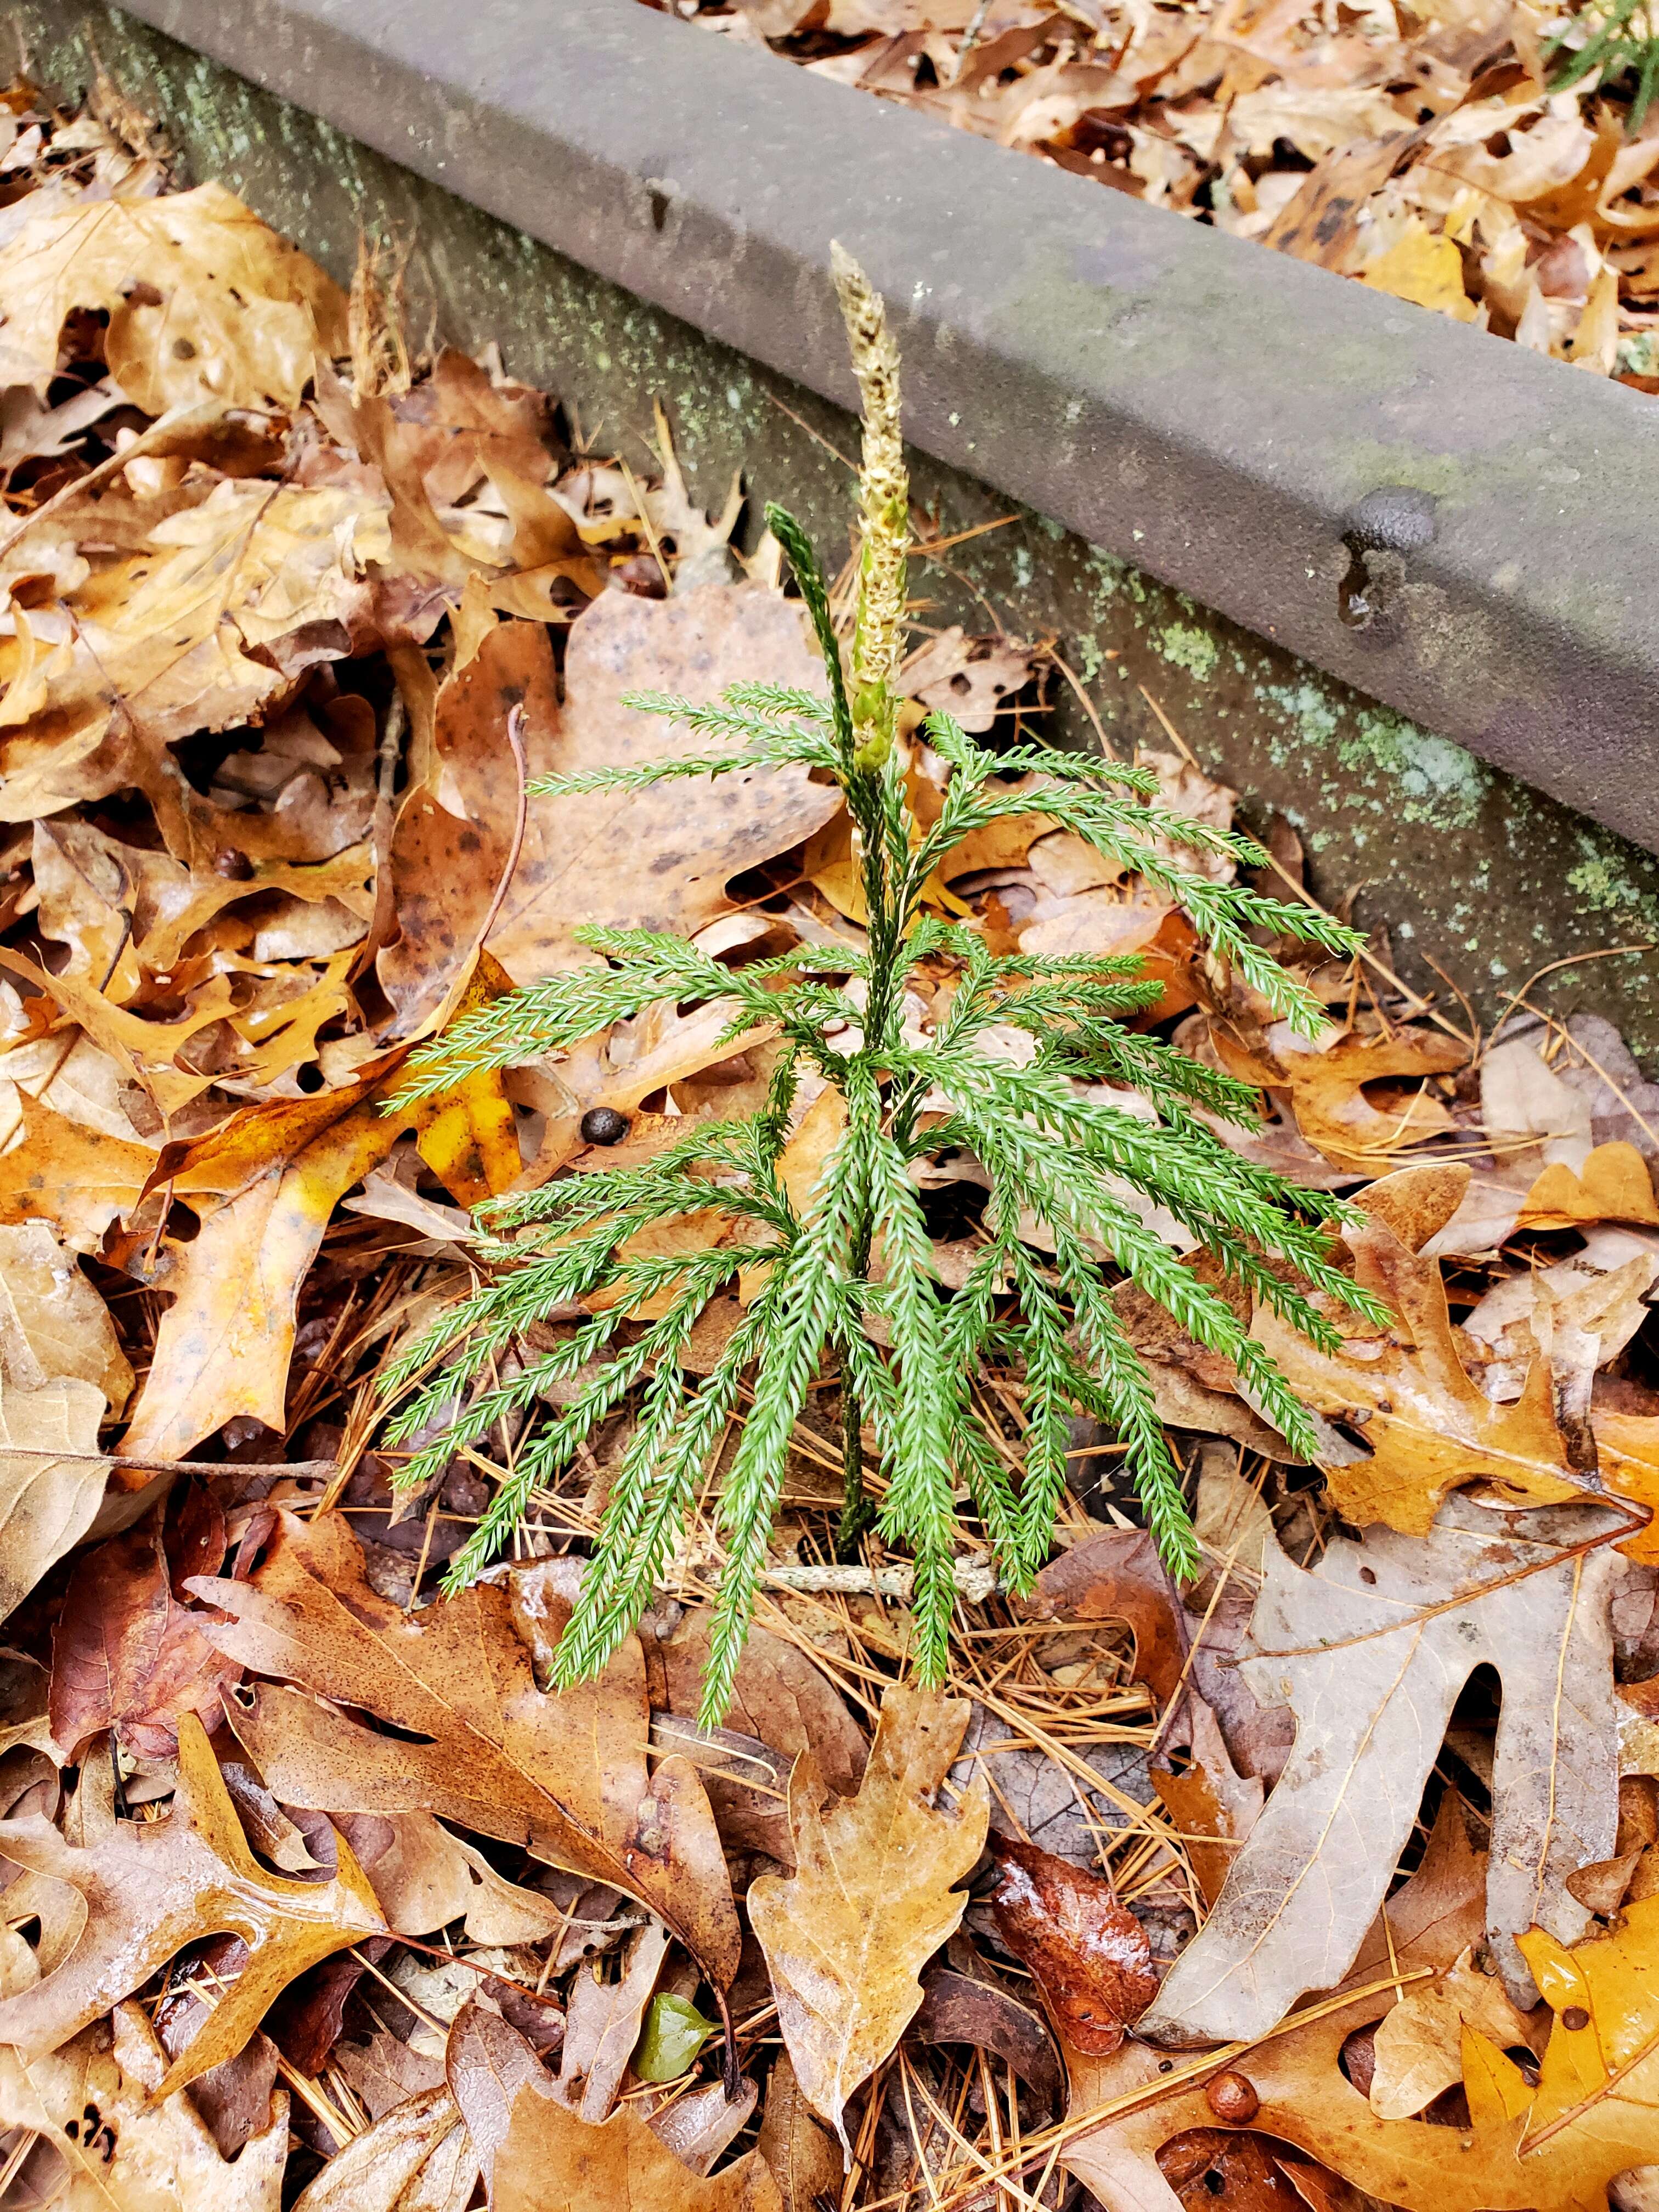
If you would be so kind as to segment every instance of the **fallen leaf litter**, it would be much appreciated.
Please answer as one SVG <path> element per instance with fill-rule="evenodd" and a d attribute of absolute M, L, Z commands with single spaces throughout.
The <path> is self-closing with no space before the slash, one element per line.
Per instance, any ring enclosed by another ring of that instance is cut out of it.
<path fill-rule="evenodd" d="M 334 2208 L 689 2203 L 721 2212 L 1097 2203 L 1578 2209 L 1659 2155 L 1658 1377 L 1645 1302 L 1659 1273 L 1656 1095 L 1605 1024 L 1514 1006 L 1494 1039 L 1371 971 L 1313 974 L 1329 1025 L 1296 1041 L 1195 945 L 1177 909 L 1041 822 L 953 854 L 930 896 L 1006 945 L 1149 954 L 1188 1048 L 1264 1086 L 1261 1133 L 1236 1138 L 1360 1199 L 1346 1252 L 1395 1318 L 1317 1359 L 1258 1322 L 1323 1422 L 1319 1468 L 1295 1468 L 1223 1363 L 1126 1296 L 1121 1310 L 1191 1474 L 1206 1574 L 1178 1590 L 1114 1494 L 1114 1440 L 1078 1424 L 1055 1554 L 1022 1605 L 967 1551 L 945 1697 L 904 1686 L 906 1561 L 830 1555 L 840 1443 L 828 1405 L 799 1425 L 787 1506 L 725 1726 L 694 1723 L 716 1540 L 701 1513 L 653 1613 L 596 1685 L 554 1695 L 546 1671 L 631 1414 L 536 1510 L 515 1559 L 458 1598 L 433 1588 L 519 1447 L 512 1432 L 459 1456 L 412 1506 L 392 1500 L 371 1395 L 379 1362 L 469 1281 L 463 1207 L 514 1182 L 654 1152 L 687 1121 L 763 1094 L 778 1040 L 672 1006 L 399 1116 L 380 1111 L 405 1050 L 465 1003 L 580 959 L 576 923 L 646 917 L 732 965 L 860 932 L 846 824 L 808 780 L 754 777 L 664 802 L 520 806 L 516 756 L 565 770 L 676 738 L 617 704 L 623 689 L 811 677 L 811 659 L 764 546 L 739 576 L 730 529 L 691 507 L 666 435 L 651 481 L 564 443 L 550 403 L 488 362 L 413 362 L 372 259 L 349 299 L 216 185 L 182 193 L 118 100 L 58 118 L 13 87 L 5 236 L 0 745 L 7 823 L 0 1013 L 0 2197 L 9 2205 Z M 1109 69 L 1134 81 L 1102 161 L 1178 204 L 1190 156 L 1140 102 L 1215 121 L 1219 170 L 1284 212 L 1403 115 L 1382 30 L 1297 28 L 1229 9 L 1206 21 L 1149 10 Z M 1516 112 L 1505 155 L 1445 122 L 1529 91 L 1480 77 L 1521 34 L 1507 14 L 1423 76 L 1486 261 L 1504 241 L 1502 165 L 1604 136 L 1595 92 Z M 946 776 L 916 733 L 941 697 L 987 732 L 1036 715 L 1053 663 L 1036 642 L 917 629 L 903 735 L 918 787 Z M 1006 132 L 1054 148 L 1101 106 L 1086 8 L 977 27 L 1016 74 Z M 1636 300 L 1647 170 L 1617 148 L 1585 205 L 1585 301 L 1529 281 L 1575 358 L 1613 270 Z M 1367 274 L 1439 266 L 1453 218 L 1401 164 L 1370 186 Z M 943 83 L 967 28 L 865 1 L 812 33 L 927 54 Z M 983 1197 L 969 1158 L 939 1186 L 938 1276 L 959 1282 Z M 1235 797 L 1172 756 L 1153 761 L 1169 802 L 1226 821 Z M 986 1413 L 1017 1468 L 1022 1409 L 1012 1389 Z M 711 1362 L 742 1313 L 735 1297 L 684 1356 Z M 906 1018 L 927 1030 L 945 980 L 923 965 Z M 792 1167 L 805 1176 L 831 1137 L 807 1110 Z M 793 38 L 791 0 L 744 18 Z"/>
<path fill-rule="evenodd" d="M 1388 0 L 1343 9 L 1293 0 L 666 0 L 644 2 L 735 40 L 769 46 L 820 78 L 887 100 L 1164 210 L 1297 258 L 1582 369 L 1659 393 L 1659 112 L 1650 100 L 1659 64 L 1659 26 L 1641 0 L 1558 8 L 1528 0 Z"/>

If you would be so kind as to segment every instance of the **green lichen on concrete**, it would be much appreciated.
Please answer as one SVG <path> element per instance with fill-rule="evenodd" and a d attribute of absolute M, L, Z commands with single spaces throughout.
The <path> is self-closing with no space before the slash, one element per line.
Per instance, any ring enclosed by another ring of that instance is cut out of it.
<path fill-rule="evenodd" d="M 1353 716 L 1353 734 L 1337 742 L 1336 757 L 1346 768 L 1389 779 L 1386 787 L 1376 793 L 1376 803 L 1385 811 L 1398 810 L 1402 819 L 1444 829 L 1466 829 L 1477 819 L 1492 787 L 1492 772 L 1463 748 L 1424 732 L 1405 718 L 1384 708 L 1365 708 Z"/>
<path fill-rule="evenodd" d="M 1566 872 L 1565 882 L 1589 911 L 1618 917 L 1644 935 L 1659 939 L 1659 896 L 1636 881 L 1625 864 L 1619 842 L 1587 827 L 1577 836 L 1583 858 Z"/>
<path fill-rule="evenodd" d="M 1315 749 L 1329 749 L 1342 720 L 1342 712 L 1326 688 L 1316 681 L 1304 681 L 1293 685 L 1268 684 L 1261 685 L 1259 695 L 1270 708 L 1276 708 L 1297 734 L 1304 744 Z"/>
<path fill-rule="evenodd" d="M 1216 639 L 1206 630 L 1188 623 L 1171 623 L 1155 633 L 1154 644 L 1164 659 L 1190 673 L 1198 682 L 1207 682 L 1214 672 L 1219 650 Z"/>

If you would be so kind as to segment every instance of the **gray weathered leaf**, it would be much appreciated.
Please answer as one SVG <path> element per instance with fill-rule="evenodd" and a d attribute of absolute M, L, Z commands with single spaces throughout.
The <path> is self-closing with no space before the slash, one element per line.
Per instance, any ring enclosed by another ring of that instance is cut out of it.
<path fill-rule="evenodd" d="M 1538 1999 L 1513 1937 L 1534 1923 L 1569 1943 L 1585 1932 L 1589 1915 L 1565 1887 L 1569 1874 L 1611 1853 L 1619 1814 L 1609 1596 L 1616 1560 L 1597 1550 L 1504 1583 L 1596 1530 L 1596 1508 L 1511 1516 L 1508 1532 L 1490 1511 L 1454 1498 L 1425 1540 L 1373 1528 L 1365 1541 L 1334 1543 L 1313 1572 L 1302 1571 L 1271 1546 L 1241 1673 L 1260 1699 L 1289 1704 L 1297 1727 L 1291 1754 L 1203 1930 L 1176 1963 L 1139 2032 L 1177 2043 L 1255 2038 L 1273 2027 L 1303 1992 L 1337 1985 L 1354 1960 L 1409 1835 L 1458 1693 L 1477 1665 L 1492 1664 L 1503 1680 L 1503 1703 L 1494 1753 L 1492 1840 L 1487 1883 L 1487 1936 L 1512 1997 L 1526 2009 Z"/>

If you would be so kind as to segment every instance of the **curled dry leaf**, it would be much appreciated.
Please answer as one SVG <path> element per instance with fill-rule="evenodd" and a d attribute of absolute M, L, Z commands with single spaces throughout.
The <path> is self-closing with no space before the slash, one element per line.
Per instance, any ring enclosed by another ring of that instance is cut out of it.
<path fill-rule="evenodd" d="M 799 1758 L 791 1782 L 790 1812 L 797 1870 L 793 1877 L 762 1876 L 748 1893 L 750 1921 L 766 1958 L 783 2036 L 803 2093 L 846 2141 L 842 2118 L 848 2097 L 892 2050 L 921 2002 L 920 1968 L 957 1929 L 967 1900 L 957 1887 L 984 1846 L 989 1799 L 982 1780 L 971 1785 L 952 1815 L 933 1802 L 967 1729 L 969 1705 L 931 1692 L 894 1685 L 888 1692 L 858 1796 L 838 1798 L 826 1789 L 810 1750 Z"/>
<path fill-rule="evenodd" d="M 1535 1360 L 1518 1402 L 1499 1406 L 1484 1395 L 1463 1365 L 1453 1330 L 1438 1261 L 1413 1253 L 1382 1218 L 1344 1232 L 1355 1260 L 1355 1280 L 1394 1308 L 1395 1322 L 1386 1335 L 1349 1338 L 1334 1355 L 1318 1352 L 1264 1308 L 1251 1328 L 1307 1405 L 1364 1437 L 1363 1445 L 1322 1462 L 1333 1500 L 1345 1518 L 1362 1527 L 1376 1522 L 1417 1536 L 1428 1533 L 1442 1500 L 1456 1486 L 1483 1480 L 1518 1500 L 1540 1504 L 1565 1503 L 1582 1492 L 1556 1414 L 1549 1363 Z"/>
<path fill-rule="evenodd" d="M 249 1669 L 300 1686 L 264 1689 L 233 1718 L 239 1736 L 280 1802 L 305 1807 L 384 1814 L 430 1812 L 639 1897 L 679 1936 L 720 1987 L 732 1979 L 740 1940 L 719 1835 L 696 1771 L 680 1757 L 647 1765 L 647 1711 L 643 1656 L 637 1638 L 628 1639 L 599 1680 L 552 1696 L 537 1689 L 526 1640 L 535 1622 L 550 1645 L 568 1616 L 568 1602 L 541 1569 L 521 1571 L 512 1590 L 479 1585 L 411 1615 L 378 1596 L 364 1580 L 362 1549 L 343 1517 L 328 1514 L 307 1524 L 283 1515 L 270 1553 L 249 1582 L 196 1580 L 191 1590 L 232 1617 L 210 1637 Z M 314 1698 L 335 1698 L 408 1733 L 387 1737 Z"/>
<path fill-rule="evenodd" d="M 1565 1887 L 1571 1872 L 1611 1854 L 1619 1812 L 1607 1596 L 1614 1564 L 1604 1550 L 1559 1561 L 1554 1541 L 1488 1534 L 1479 1509 L 1454 1502 L 1427 1539 L 1410 1540 L 1374 1530 L 1367 1543 L 1334 1542 L 1311 1573 L 1271 1552 L 1241 1671 L 1259 1698 L 1288 1703 L 1297 1720 L 1294 1747 L 1204 1928 L 1172 1968 L 1143 2031 L 1178 2043 L 1252 2038 L 1273 2027 L 1303 1991 L 1337 1985 L 1358 1950 L 1414 1821 L 1458 1693 L 1477 1664 L 1495 1666 L 1504 1686 L 1495 1756 L 1486 1935 L 1516 2001 L 1529 2006 L 1534 1995 L 1515 1939 L 1536 1921 L 1569 1940 L 1583 1933 L 1589 1916 Z"/>
<path fill-rule="evenodd" d="M 992 1901 L 999 1932 L 1008 1948 L 1030 1968 L 1061 2033 L 1073 2047 L 1092 2057 L 1106 2056 L 1121 2043 L 1126 2026 L 1139 2018 L 1158 1993 L 1158 1978 L 1152 1966 L 1150 1942 L 1138 1919 L 1119 1903 L 1110 1882 L 1018 1839 L 999 1837 L 994 1849 L 1000 1877 Z"/>
<path fill-rule="evenodd" d="M 222 2157 L 210 2129 L 187 2096 L 157 2096 L 167 2070 L 166 2058 L 141 2005 L 123 2001 L 108 2021 L 99 2021 L 52 2053 L 29 2057 L 13 2046 L 0 2047 L 0 2127 L 33 2130 L 55 2148 L 63 2167 L 61 2184 L 50 2200 L 67 2212 L 280 2212 L 289 2130 L 287 2094 L 276 2092 L 267 2123 L 243 2145 L 233 2163 Z"/>
<path fill-rule="evenodd" d="M 1374 2070 L 1367 2094 L 1373 2112 L 1384 2119 L 1408 2118 L 1422 2112 L 1445 2090 L 1463 2081 L 1463 2032 L 1471 2030 L 1500 2050 L 1532 2047 L 1538 2032 L 1533 2020 L 1517 2009 L 1498 1979 L 1474 1968 L 1472 1950 L 1463 1953 L 1445 1973 L 1404 1992 L 1400 2002 L 1377 2023 L 1373 2039 Z"/>
<path fill-rule="evenodd" d="M 118 1347 L 106 1308 L 74 1259 L 60 1249 L 46 1223 L 35 1221 L 0 1230 L 0 1619 L 11 1613 L 49 1568 L 84 1537 L 94 1524 L 104 1497 L 109 1462 L 97 1455 L 100 1427 L 124 1403 L 131 1386 L 131 1370 Z"/>
<path fill-rule="evenodd" d="M 536 1942 L 562 1930 L 567 1917 L 547 1897 L 506 1881 L 473 1845 L 455 1836 L 428 1813 L 393 1814 L 341 1814 L 338 1820 L 367 1874 L 394 1934 L 415 1936 L 429 1935 L 459 1920 L 475 1945 L 498 1946 Z"/>
<path fill-rule="evenodd" d="M 975 1954 L 971 1955 L 972 1972 L 959 1971 L 951 1964 L 931 1966 L 924 1978 L 924 2002 L 912 2022 L 911 2033 L 926 2043 L 967 2045 L 1000 2057 L 1042 2097 L 1056 2101 L 1063 2087 L 1063 2075 L 1054 2039 L 1039 2008 L 1012 1993 Z M 963 1938 L 953 1938 L 948 1955 L 953 1960 L 962 1956 Z"/>
<path fill-rule="evenodd" d="M 346 489 L 225 477 L 199 502 L 155 522 L 140 549 L 67 591 L 55 613 L 63 641 L 49 645 L 43 620 L 0 645 L 0 670 L 13 679 L 0 713 L 4 782 L 0 818 L 21 823 L 132 786 L 149 798 L 171 848 L 189 851 L 191 807 L 167 746 L 197 732 L 256 721 L 293 686 L 282 661 L 338 658 L 370 609 L 364 566 L 391 551 L 384 507 Z M 76 997 L 69 978 L 56 979 L 88 1027 L 88 1011 L 130 1049 L 147 1048 L 153 1066 L 167 1065 L 168 1026 L 113 1008 L 92 988 Z"/>
<path fill-rule="evenodd" d="M 1311 1048 L 1285 1023 L 1270 1032 L 1270 1052 L 1249 1049 L 1218 1025 L 1211 1030 L 1219 1062 L 1232 1074 L 1271 1091 L 1288 1089 L 1297 1126 L 1304 1135 L 1335 1164 L 1358 1173 L 1381 1174 L 1401 1148 L 1450 1127 L 1447 1109 L 1420 1087 L 1430 1077 L 1455 1072 L 1468 1061 L 1468 1048 L 1452 1038 L 1425 1030 L 1398 1030 L 1368 1036 L 1351 1033 L 1319 1049 Z M 1366 1097 L 1365 1085 L 1378 1083 L 1398 1086 L 1402 1094 L 1382 1109 Z"/>
<path fill-rule="evenodd" d="M 202 1206 L 205 1218 L 192 1241 L 171 1245 L 161 1286 L 173 1294 L 158 1332 L 155 1357 L 126 1438 L 126 1453 L 161 1462 L 178 1457 L 238 1412 L 281 1430 L 301 1287 L 337 1200 L 414 1128 L 424 1158 L 463 1204 L 507 1188 L 521 1169 L 513 1115 L 497 1076 L 483 1073 L 419 1106 L 388 1114 L 398 1059 L 380 1059 L 342 1090 L 252 1107 L 199 1139 L 165 1149 L 153 1174 L 180 1203 Z M 501 969 L 482 959 L 457 1011 L 463 1014 L 505 988 Z"/>
<path fill-rule="evenodd" d="M 479 2163 L 454 2100 L 446 2086 L 421 2092 L 391 2109 L 333 2155 L 295 2203 L 295 2212 L 464 2212 L 478 2180 Z"/>
<path fill-rule="evenodd" d="M 307 1968 L 385 1927 L 372 1891 L 343 1842 L 334 1880 L 321 1883 L 298 1882 L 269 1874 L 252 1856 L 199 1721 L 187 1714 L 179 1723 L 179 1783 L 170 1817 L 155 1824 L 115 1820 L 83 1845 L 71 1844 L 39 1814 L 0 1822 L 0 1851 L 26 1870 L 77 1890 L 86 1901 L 88 1921 L 78 1942 L 33 1987 L 0 2001 L 0 2039 L 33 2057 L 58 2049 L 133 1990 L 191 1942 L 219 1932 L 235 1934 L 248 1948 L 247 1961 L 190 2045 L 168 2069 L 155 2094 L 166 2096 L 243 2048 L 278 1992 Z"/>
<path fill-rule="evenodd" d="M 715 2176 L 703 2179 L 688 2170 L 646 2123 L 624 2105 L 601 2126 L 591 2125 L 528 2086 L 518 2090 L 507 2133 L 496 2154 L 492 2202 L 496 2212 L 658 2212 L 671 2203 L 689 2212 L 783 2212 L 781 2195 L 764 2160 L 753 2150 Z"/>
<path fill-rule="evenodd" d="M 779 2052 L 768 2081 L 765 2105 L 756 2147 L 775 2179 L 784 2212 L 817 2212 L 824 2197 L 838 2203 L 843 2179 L 842 2155 L 836 2139 L 817 2118 L 796 2081 L 793 2063 L 787 2048 Z"/>
<path fill-rule="evenodd" d="M 1131 1628 L 1135 1640 L 1132 1678 L 1146 1682 L 1163 1712 L 1176 1695 L 1185 1672 L 1188 1641 L 1183 1613 L 1152 1538 L 1144 1530 L 1112 1528 L 1097 1531 L 1060 1554 L 1037 1577 L 1029 1609 L 1033 1619 L 1081 1622 L 1121 1621 Z"/>

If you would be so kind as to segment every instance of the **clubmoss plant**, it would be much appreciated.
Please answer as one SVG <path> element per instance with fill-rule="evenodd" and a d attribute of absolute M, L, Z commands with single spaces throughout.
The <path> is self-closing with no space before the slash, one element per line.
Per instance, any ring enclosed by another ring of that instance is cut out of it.
<path fill-rule="evenodd" d="M 825 694 L 746 683 L 708 705 L 653 696 L 631 700 L 708 740 L 708 751 L 541 783 L 546 797 L 799 764 L 835 781 L 850 811 L 869 923 L 862 952 L 805 945 L 733 971 L 678 938 L 640 931 L 587 930 L 595 965 L 551 975 L 465 1017 L 411 1056 L 404 1102 L 573 1043 L 665 1000 L 729 1006 L 728 1038 L 763 1022 L 781 1042 L 765 1108 L 749 1118 L 696 1122 L 647 1163 L 570 1176 L 481 1206 L 476 1252 L 485 1278 L 392 1364 L 388 1389 L 418 1384 L 390 1425 L 393 1443 L 450 1422 L 406 1464 L 399 1480 L 416 1486 L 508 1416 L 532 1415 L 512 1471 L 448 1572 L 456 1587 L 483 1570 L 600 1421 L 630 1400 L 635 1421 L 555 1671 L 562 1683 L 592 1674 L 635 1624 L 673 1559 L 690 1504 L 720 1454 L 716 1522 L 724 1550 L 702 1702 L 706 1720 L 723 1715 L 763 1573 L 793 1430 L 815 1381 L 838 1378 L 844 1439 L 843 1542 L 866 1524 L 865 1435 L 880 1463 L 879 1534 L 915 1559 L 913 1665 L 927 1682 L 945 1675 L 960 1505 L 970 1505 L 1009 1589 L 1024 1590 L 1047 1556 L 1074 1412 L 1113 1428 L 1164 1557 L 1178 1573 L 1196 1566 L 1194 1534 L 1144 1367 L 1124 1333 L 1102 1254 L 1200 1342 L 1233 1360 L 1254 1401 L 1303 1454 L 1314 1449 L 1307 1413 L 1227 1301 L 1181 1261 L 1146 1218 L 1154 1206 L 1172 1214 L 1224 1273 L 1321 1346 L 1338 1340 L 1313 1293 L 1372 1312 L 1329 1254 L 1340 1205 L 1243 1161 L 1192 1109 L 1251 1123 L 1256 1093 L 1127 1024 L 1160 996 L 1135 959 L 995 955 L 975 929 L 923 912 L 924 886 L 960 840 L 1002 817 L 1042 813 L 1180 902 L 1213 952 L 1279 1012 L 1311 1030 L 1321 1010 L 1251 933 L 1260 927 L 1349 954 L 1358 940 L 1313 910 L 1184 869 L 1171 850 L 1261 862 L 1252 842 L 1160 808 L 1148 772 L 1027 742 L 994 755 L 937 714 L 925 734 L 952 773 L 936 821 L 924 829 L 911 811 L 897 724 L 908 521 L 896 354 L 878 295 L 839 251 L 835 267 L 865 406 L 858 597 L 847 674 L 821 568 L 799 524 L 769 507 L 823 654 Z M 915 1172 L 925 1162 L 969 1152 L 989 1181 L 982 1245 L 958 1289 L 939 1282 Z M 839 1133 L 804 1204 L 792 1200 L 786 1149 L 806 1100 L 830 1089 Z M 709 1372 L 693 1375 L 679 1357 L 708 1303 L 743 1276 L 749 1303 Z M 648 1257 L 629 1238 L 716 1206 L 741 1226 L 717 1249 Z M 977 1380 L 988 1370 L 1015 1383 L 1026 1418 L 1018 1453 L 990 1430 Z M 902 1021 L 906 983 L 924 963 L 943 979 L 927 1041 Z M 532 1323 L 602 1292 L 605 1302 L 550 1351 L 522 1348 Z M 1130 1087 L 1158 1110 L 1155 1123 L 1088 1091 Z M 1006 1049 L 1011 1030 L 1031 1041 L 1024 1065 Z"/>
<path fill-rule="evenodd" d="M 1610 86 L 1628 73 L 1635 79 L 1626 132 L 1632 137 L 1640 130 L 1659 88 L 1659 14 L 1651 0 L 1583 0 L 1542 47 L 1546 61 L 1561 63 L 1548 83 L 1552 93 L 1569 89 L 1596 73 L 1602 86 Z"/>

